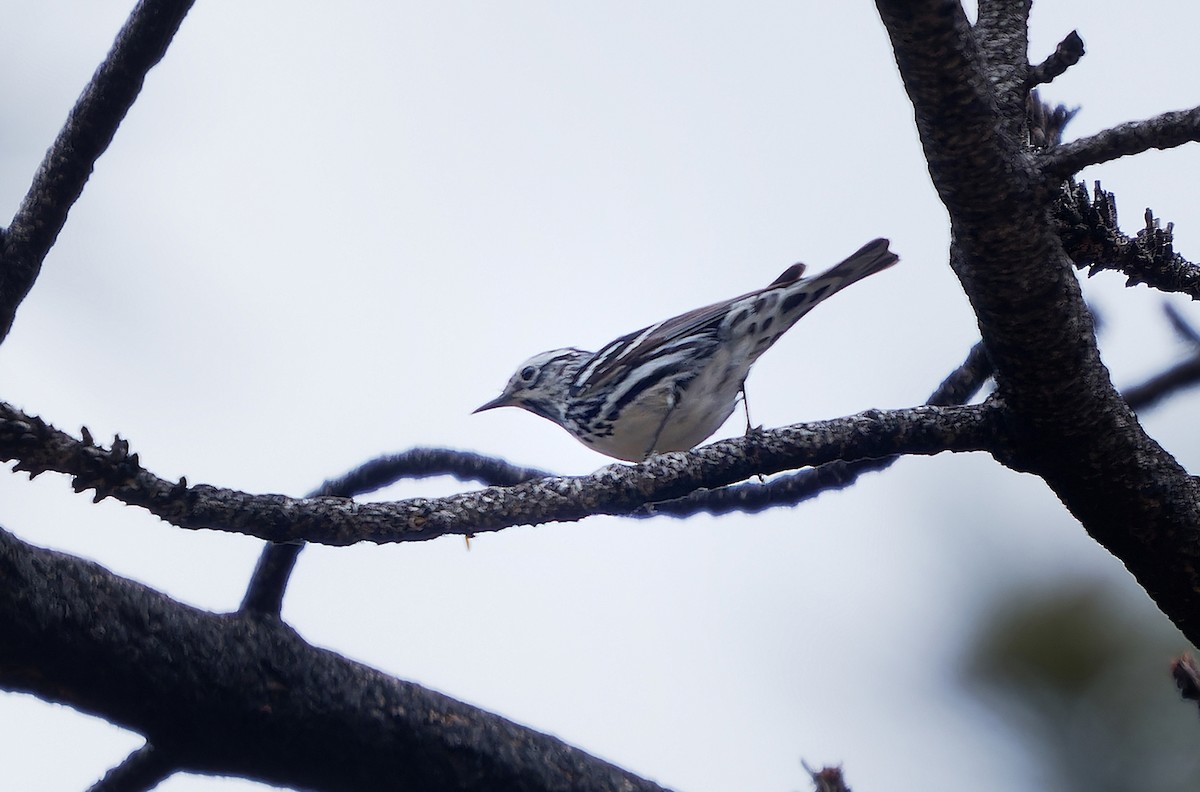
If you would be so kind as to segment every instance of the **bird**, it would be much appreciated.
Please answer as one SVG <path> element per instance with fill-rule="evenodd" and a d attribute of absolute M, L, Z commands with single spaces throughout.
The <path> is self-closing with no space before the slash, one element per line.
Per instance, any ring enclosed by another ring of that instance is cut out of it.
<path fill-rule="evenodd" d="M 767 286 L 727 300 L 693 310 L 621 336 L 594 353 L 571 347 L 544 351 L 520 364 L 500 395 L 477 408 L 474 413 L 507 406 L 518 407 L 556 423 L 588 447 L 617 459 L 639 463 L 658 453 L 689 450 L 711 436 L 735 410 L 751 365 L 814 306 L 851 284 L 894 265 L 900 258 L 890 250 L 888 239 L 874 239 L 826 272 L 804 279 L 805 264 L 793 264 Z"/>

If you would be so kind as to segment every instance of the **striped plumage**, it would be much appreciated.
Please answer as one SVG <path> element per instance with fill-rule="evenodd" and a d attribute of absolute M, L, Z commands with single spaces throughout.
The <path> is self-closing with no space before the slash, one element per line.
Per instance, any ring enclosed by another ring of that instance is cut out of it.
<path fill-rule="evenodd" d="M 802 278 L 803 264 L 792 265 L 768 286 L 732 299 L 697 309 L 618 338 L 594 353 L 572 348 L 557 349 L 535 355 L 520 366 L 499 397 L 478 408 L 476 412 L 503 406 L 517 406 L 557 423 L 582 442 L 603 453 L 623 460 L 640 461 L 654 453 L 691 449 L 715 432 L 734 410 L 748 372 L 758 357 L 815 305 L 850 284 L 893 265 L 899 258 L 888 249 L 888 239 L 876 239 L 827 271 L 812 278 Z"/>

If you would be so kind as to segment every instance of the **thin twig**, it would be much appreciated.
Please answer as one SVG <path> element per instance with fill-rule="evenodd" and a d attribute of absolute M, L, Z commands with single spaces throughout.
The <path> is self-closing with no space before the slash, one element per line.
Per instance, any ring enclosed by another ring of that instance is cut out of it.
<path fill-rule="evenodd" d="M 1195 355 L 1155 375 L 1139 385 L 1128 388 L 1122 394 L 1131 409 L 1140 412 L 1154 406 L 1164 398 L 1174 394 L 1185 388 L 1200 384 L 1200 355 Z"/>
<path fill-rule="evenodd" d="M 1073 30 L 1058 44 L 1054 52 L 1031 70 L 1027 78 L 1027 88 L 1031 89 L 1039 85 L 1050 83 L 1072 66 L 1078 63 L 1085 53 L 1084 43 L 1077 31 Z"/>
<path fill-rule="evenodd" d="M 1156 405 L 1163 399 L 1186 388 L 1200 384 L 1200 333 L 1169 303 L 1163 303 L 1163 310 L 1176 333 L 1191 347 L 1191 355 L 1186 359 L 1155 375 L 1139 385 L 1128 388 L 1122 394 L 1129 406 L 1136 411 L 1140 412 Z"/>
<path fill-rule="evenodd" d="M 281 615 L 283 598 L 299 555 L 305 546 L 304 542 L 283 543 L 267 542 L 264 546 L 251 576 L 238 611 L 248 613 L 277 618 Z"/>
<path fill-rule="evenodd" d="M 1168 302 L 1164 302 L 1163 309 L 1173 329 L 1181 338 L 1191 346 L 1200 347 L 1200 332 L 1191 323 L 1186 320 L 1172 304 Z"/>

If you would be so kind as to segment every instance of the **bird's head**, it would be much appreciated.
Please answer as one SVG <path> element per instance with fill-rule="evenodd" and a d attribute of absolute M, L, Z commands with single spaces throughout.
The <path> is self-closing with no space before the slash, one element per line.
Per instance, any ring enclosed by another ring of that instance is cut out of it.
<path fill-rule="evenodd" d="M 540 353 L 523 362 L 517 369 L 500 395 L 476 409 L 474 413 L 505 406 L 516 406 L 562 425 L 569 397 L 568 391 L 572 381 L 583 364 L 591 357 L 590 353 L 575 348 L 563 348 Z"/>

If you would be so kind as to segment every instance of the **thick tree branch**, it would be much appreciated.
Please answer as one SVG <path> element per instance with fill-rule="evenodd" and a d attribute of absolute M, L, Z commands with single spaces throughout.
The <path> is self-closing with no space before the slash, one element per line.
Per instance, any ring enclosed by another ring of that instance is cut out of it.
<path fill-rule="evenodd" d="M 952 218 L 954 242 L 951 261 L 975 309 L 1005 397 L 1016 410 L 1048 426 L 1060 420 L 1074 421 L 1079 417 L 1050 390 L 1064 377 L 1074 385 L 1095 385 L 1116 395 L 1102 374 L 1090 322 L 1073 275 L 1065 268 L 1056 236 L 1046 221 L 1045 200 L 1030 152 L 1021 137 L 1002 134 L 1003 124 L 962 9 L 955 1 L 933 0 L 915 3 L 879 0 L 878 4 L 892 39 L 898 64 L 916 112 L 916 119 L 933 181 Z"/>
<path fill-rule="evenodd" d="M 1189 110 L 1168 112 L 1146 120 L 1126 123 L 1091 136 L 1067 143 L 1046 151 L 1040 157 L 1040 167 L 1047 175 L 1060 179 L 1070 178 L 1085 167 L 1156 149 L 1169 149 L 1190 142 L 1200 141 L 1200 106 Z"/>
<path fill-rule="evenodd" d="M 1014 120 L 1003 116 L 1010 104 L 996 99 L 976 37 L 988 31 L 971 31 L 960 4 L 947 0 L 877 0 L 914 113 L 933 182 L 950 215 L 952 230 L 951 262 L 978 317 L 982 339 L 996 368 L 997 399 L 1008 408 L 1005 418 L 1015 444 L 1008 466 L 1039 474 L 1094 537 L 1124 562 L 1159 605 L 1193 642 L 1200 639 L 1200 490 L 1179 464 L 1145 433 L 1112 384 L 1096 348 L 1092 322 L 1062 248 L 1051 212 L 1058 184 L 1047 181 L 1042 169 L 1064 149 L 1057 146 L 1039 158 L 1013 130 Z M 1078 162 L 1077 146 L 1056 162 Z"/>
<path fill-rule="evenodd" d="M 194 0 L 141 0 L 117 36 L 114 45 L 72 109 L 65 124 L 43 159 L 29 190 L 4 235 L 0 253 L 0 342 L 8 335 L 17 308 L 32 287 L 44 259 L 60 233 L 72 205 L 79 198 L 98 158 L 104 153 L 140 91 L 146 74 L 162 57 Z"/>
<path fill-rule="evenodd" d="M 1026 99 L 1029 70 L 1028 55 L 1028 17 L 1032 0 L 982 0 L 978 4 L 978 14 L 974 32 L 980 57 L 981 72 L 991 85 L 993 100 L 1004 109 L 1000 117 L 1008 121 L 1007 134 L 1019 134 L 1023 119 L 1017 109 L 1023 107 Z"/>
<path fill-rule="evenodd" d="M 0 529 L 0 577 L 6 590 L 0 605 L 0 687 L 33 694 L 99 716 L 144 735 L 185 771 L 243 776 L 273 784 L 316 790 L 562 790 L 657 790 L 661 788 L 541 733 L 309 645 L 281 622 L 240 615 L 216 615 L 184 606 L 150 589 L 114 575 L 92 563 L 29 546 Z"/>
<path fill-rule="evenodd" d="M 391 503 L 359 503 L 339 498 L 298 499 L 280 495 L 255 495 L 203 485 L 168 482 L 143 469 L 122 439 L 109 450 L 75 439 L 41 421 L 0 402 L 0 459 L 18 459 L 17 469 L 37 474 L 51 469 L 74 476 L 75 489 L 97 488 L 97 499 L 109 496 L 143 508 L 180 527 L 237 531 L 273 541 L 315 541 L 328 544 L 425 540 L 446 534 L 469 534 L 497 530 L 514 525 L 576 520 L 596 514 L 627 514 L 648 503 L 676 498 L 701 488 L 724 486 L 757 474 L 769 474 L 839 459 L 852 460 L 902 454 L 932 454 L 947 451 L 986 451 L 1005 454 L 995 406 L 941 407 L 926 406 L 894 411 L 873 410 L 844 418 L 787 427 L 715 443 L 692 452 L 663 454 L 637 466 L 613 465 L 585 477 L 541 479 L 506 488 L 493 488 L 436 499 L 415 498 Z"/>
<path fill-rule="evenodd" d="M 1057 229 L 1064 249 L 1076 267 L 1090 269 L 1090 275 L 1102 270 L 1115 270 L 1127 275 L 1127 285 L 1145 284 L 1160 291 L 1185 294 L 1200 300 L 1200 268 L 1184 258 L 1173 249 L 1173 224 L 1168 223 L 1165 229 L 1147 208 L 1145 215 L 1145 226 L 1132 238 L 1120 231 L 1114 194 L 1102 190 L 1100 183 L 1094 185 L 1094 197 L 1090 199 L 1085 185 L 1081 183 L 1063 187 L 1055 206 Z"/>

